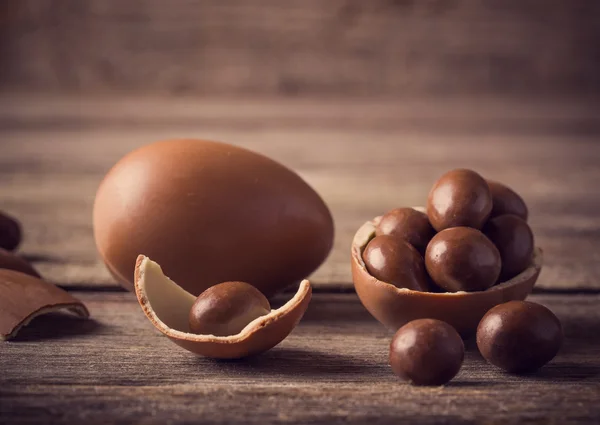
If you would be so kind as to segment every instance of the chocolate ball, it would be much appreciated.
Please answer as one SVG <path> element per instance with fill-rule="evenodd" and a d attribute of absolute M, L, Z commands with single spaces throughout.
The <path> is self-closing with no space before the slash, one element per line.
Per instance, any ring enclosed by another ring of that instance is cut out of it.
<path fill-rule="evenodd" d="M 193 304 L 189 314 L 189 328 L 192 333 L 205 335 L 228 336 L 237 334 L 252 321 L 270 312 L 270 304 L 264 295 L 252 285 L 244 282 L 225 282 L 213 286 L 201 293 Z"/>
<path fill-rule="evenodd" d="M 376 235 L 390 235 L 405 240 L 413 246 L 423 255 L 427 245 L 435 233 L 426 214 L 413 208 L 397 208 L 386 213 L 381 219 L 376 228 Z"/>
<path fill-rule="evenodd" d="M 487 182 L 477 173 L 471 170 L 463 169 L 457 169 L 446 173 L 435 183 L 429 194 L 427 204 L 427 214 L 432 225 L 438 232 L 447 228 L 465 226 L 481 229 L 491 213 L 492 207 L 492 197 Z"/>
<path fill-rule="evenodd" d="M 526 221 L 528 217 L 528 209 L 523 199 L 513 190 L 504 184 L 494 181 L 489 180 L 487 181 L 492 197 L 493 206 L 490 217 L 494 217 L 506 214 L 513 214 L 521 218 Z"/>
<path fill-rule="evenodd" d="M 464 345 L 462 339 L 453 327 L 446 323 L 435 319 L 417 319 L 406 324 L 397 331 L 391 343 L 389 359 L 393 372 L 402 379 L 417 385 L 442 385 L 450 381 L 459 371 L 464 358 Z"/>
<path fill-rule="evenodd" d="M 509 372 L 516 373 L 523 373 L 537 370 L 555 357 L 561 346 L 563 338 L 562 328 L 559 320 L 548 308 L 535 303 L 524 301 L 511 301 L 496 306 L 488 311 L 479 324 L 476 339 L 478 348 L 482 355 L 488 362 Z"/>
<path fill-rule="evenodd" d="M 18 221 L 12 217 L 1 212 L 0 213 L 0 247 L 6 250 L 11 251 L 15 250 L 21 242 L 21 227 Z"/>
<path fill-rule="evenodd" d="M 483 291 L 495 284 L 501 271 L 501 258 L 498 249 L 481 231 L 467 227 L 455 227 L 441 231 L 432 239 L 427 248 L 425 256 L 425 263 L 427 271 L 435 284 L 449 292 L 468 291 Z"/>
<path fill-rule="evenodd" d="M 369 274 L 379 280 L 393 285 L 399 288 L 405 288 L 418 291 L 429 291 L 427 275 L 425 269 L 423 258 L 415 248 L 407 242 L 389 235 L 382 235 L 375 237 L 368 243 L 363 252 L 363 260 Z"/>
<path fill-rule="evenodd" d="M 502 264 L 500 276 L 500 281 L 505 281 L 517 275 L 527 268 L 531 262 L 534 248 L 534 239 L 533 234 L 526 221 L 515 215 L 508 215 L 508 214 L 492 218 L 486 224 L 483 231 L 488 238 L 495 244 L 500 254 Z"/>

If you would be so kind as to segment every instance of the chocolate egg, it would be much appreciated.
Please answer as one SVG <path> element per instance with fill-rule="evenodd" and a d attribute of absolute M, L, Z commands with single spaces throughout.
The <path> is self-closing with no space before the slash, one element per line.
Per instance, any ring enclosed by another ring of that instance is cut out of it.
<path fill-rule="evenodd" d="M 486 224 L 483 231 L 490 240 L 495 244 L 499 251 L 501 257 L 502 263 L 500 278 L 503 281 L 511 278 L 524 270 L 530 262 L 534 248 L 534 237 L 532 232 L 526 221 L 519 217 L 514 215 L 507 214 L 492 218 Z"/>
<path fill-rule="evenodd" d="M 140 253 L 155 259 L 178 284 L 193 295 L 197 295 L 212 285 L 227 281 L 248 281 L 267 296 L 301 280 L 315 270 L 327 256 L 333 243 L 333 221 L 327 206 L 315 191 L 295 173 L 269 158 L 242 148 L 222 143 L 198 140 L 172 140 L 150 144 L 126 155 L 108 173 L 99 187 L 94 204 L 94 233 L 98 251 L 111 272 L 127 289 L 132 289 L 136 259 Z"/>
<path fill-rule="evenodd" d="M 432 225 L 438 232 L 447 228 L 465 226 L 481 229 L 491 213 L 492 207 L 492 197 L 487 182 L 477 173 L 471 170 L 463 169 L 456 169 L 446 173 L 435 183 L 428 196 L 427 209 L 427 214 Z"/>
<path fill-rule="evenodd" d="M 430 276 L 437 285 L 449 292 L 468 291 L 483 291 L 495 284 L 501 271 L 501 258 L 498 249 L 481 231 L 467 227 L 455 227 L 441 231 L 432 239 L 427 248 L 425 256 L 425 265 Z"/>
<path fill-rule="evenodd" d="M 134 289 L 141 308 L 154 327 L 176 344 L 185 349 L 196 354 L 212 358 L 229 359 L 246 357 L 264 352 L 277 345 L 293 331 L 303 316 L 311 300 L 312 290 L 309 280 L 302 280 L 295 295 L 281 307 L 272 310 L 268 309 L 266 299 L 258 302 L 266 309 L 256 318 L 243 314 L 248 321 L 241 330 L 230 328 L 226 329 L 228 335 L 197 334 L 190 327 L 190 314 L 196 300 L 196 297 L 165 276 L 159 264 L 142 255 L 136 260 Z M 217 316 L 230 324 L 235 313 L 222 315 L 223 299 L 217 300 L 210 296 L 221 305 L 215 307 L 220 311 Z M 211 319 L 208 315 L 202 314 L 200 320 Z M 209 330 L 202 326 L 202 330 Z"/>
<path fill-rule="evenodd" d="M 494 217 L 506 214 L 513 214 L 525 220 L 528 218 L 528 208 L 524 201 L 515 191 L 503 184 L 495 181 L 488 180 L 487 182 L 492 196 L 493 205 L 490 217 Z"/>
<path fill-rule="evenodd" d="M 412 320 L 425 318 L 438 319 L 451 325 L 465 338 L 473 335 L 481 319 L 488 310 L 496 305 L 512 300 L 523 300 L 531 292 L 540 273 L 543 262 L 543 252 L 539 247 L 535 249 L 530 263 L 525 270 L 513 278 L 482 291 L 468 292 L 444 292 L 440 293 L 416 291 L 405 288 L 399 288 L 389 283 L 379 280 L 368 272 L 362 257 L 365 247 L 374 236 L 380 217 L 376 217 L 362 225 L 357 231 L 353 239 L 351 250 L 351 263 L 353 280 L 357 295 L 364 306 L 378 321 L 388 328 L 395 331 Z"/>
<path fill-rule="evenodd" d="M 363 259 L 368 272 L 379 280 L 389 283 L 399 288 L 406 288 L 418 291 L 429 291 L 429 285 L 424 263 L 423 258 L 415 248 L 405 240 L 399 239 L 389 235 L 381 235 L 374 238 L 368 243 L 363 252 Z"/>
<path fill-rule="evenodd" d="M 413 246 L 423 255 L 427 245 L 435 233 L 426 214 L 413 208 L 396 208 L 386 213 L 381 219 L 376 229 L 376 235 L 391 235 L 397 238 L 405 240 Z"/>

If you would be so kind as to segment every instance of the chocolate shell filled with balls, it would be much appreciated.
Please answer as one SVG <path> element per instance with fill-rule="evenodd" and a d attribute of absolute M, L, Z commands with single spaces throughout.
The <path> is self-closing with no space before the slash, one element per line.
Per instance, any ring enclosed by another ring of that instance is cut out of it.
<path fill-rule="evenodd" d="M 434 184 L 427 197 L 427 207 L 396 208 L 365 223 L 356 233 L 352 245 L 352 272 L 356 291 L 362 303 L 373 316 L 388 328 L 396 330 L 412 320 L 427 318 L 440 320 L 451 325 L 464 337 L 473 335 L 481 318 L 492 307 L 511 300 L 524 300 L 531 291 L 539 275 L 543 260 L 542 250 L 535 247 L 533 234 L 527 222 L 528 210 L 523 200 L 514 190 L 503 184 L 485 178 L 473 170 L 457 169 L 446 173 Z"/>

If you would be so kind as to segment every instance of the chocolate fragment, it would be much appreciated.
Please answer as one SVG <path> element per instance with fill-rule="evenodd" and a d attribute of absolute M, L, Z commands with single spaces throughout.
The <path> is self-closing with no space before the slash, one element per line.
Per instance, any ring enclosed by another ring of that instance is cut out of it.
<path fill-rule="evenodd" d="M 52 284 L 30 275 L 16 271 L 4 269 L 0 271 L 0 340 L 7 340 L 15 337 L 21 328 L 27 325 L 31 320 L 40 315 L 65 309 L 78 316 L 85 318 L 89 317 L 89 312 L 82 302 L 65 291 Z"/>

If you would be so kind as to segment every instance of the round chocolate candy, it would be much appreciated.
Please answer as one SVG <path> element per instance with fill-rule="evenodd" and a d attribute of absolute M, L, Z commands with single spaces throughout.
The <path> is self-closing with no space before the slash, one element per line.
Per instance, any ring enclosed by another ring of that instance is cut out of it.
<path fill-rule="evenodd" d="M 402 379 L 417 385 L 442 385 L 450 381 L 459 371 L 464 358 L 464 345 L 461 338 L 454 328 L 445 322 L 433 319 L 420 319 L 409 322 L 399 329 L 391 341 L 389 359 L 393 372 Z"/>
<path fill-rule="evenodd" d="M 502 264 L 500 276 L 500 281 L 505 281 L 515 276 L 525 270 L 530 263 L 533 254 L 534 246 L 534 239 L 533 234 L 526 221 L 515 215 L 508 214 L 495 217 L 489 220 L 486 224 L 483 231 L 488 238 L 493 242 L 498 249 L 500 253 Z"/>
<path fill-rule="evenodd" d="M 562 328 L 559 319 L 547 308 L 539 304 L 525 301 L 512 301 L 496 306 L 489 310 L 483 318 L 478 326 L 476 339 L 478 348 L 482 355 L 488 362 L 509 372 L 516 373 L 523 373 L 537 370 L 555 357 L 561 346 L 563 338 Z"/>
<path fill-rule="evenodd" d="M 389 235 L 382 235 L 375 237 L 368 243 L 363 252 L 363 260 L 369 274 L 379 280 L 393 285 L 399 288 L 406 288 L 418 291 L 429 291 L 428 280 L 424 264 L 423 258 L 415 248 L 407 242 Z"/>
<path fill-rule="evenodd" d="M 14 218 L 4 213 L 0 212 L 0 247 L 6 250 L 11 251 L 15 250 L 21 242 L 21 227 L 18 221 Z"/>
<path fill-rule="evenodd" d="M 501 259 L 499 251 L 493 243 L 480 231 L 469 227 L 454 227 L 442 231 L 435 235 L 427 247 L 425 258 L 425 263 L 427 271 L 434 282 L 440 287 L 448 292 L 469 291 L 483 291 L 495 284 L 501 271 Z"/>
<path fill-rule="evenodd" d="M 503 184 L 495 181 L 488 180 L 487 182 L 492 196 L 493 208 L 490 217 L 494 217 L 506 214 L 513 214 L 521 218 L 526 221 L 528 217 L 528 209 L 523 199 L 515 191 Z"/>
<path fill-rule="evenodd" d="M 397 208 L 386 213 L 381 219 L 376 228 L 376 235 L 390 235 L 405 240 L 416 248 L 423 255 L 427 245 L 435 233 L 426 214 L 413 208 Z"/>
<path fill-rule="evenodd" d="M 192 306 L 189 315 L 189 328 L 192 333 L 204 335 L 228 336 L 237 334 L 252 321 L 270 312 L 270 304 L 264 295 L 252 285 L 244 282 L 224 282 L 209 288 L 200 294 Z"/>
<path fill-rule="evenodd" d="M 456 169 L 446 173 L 435 183 L 429 194 L 427 204 L 427 214 L 432 225 L 438 232 L 451 227 L 466 226 L 481 229 L 491 213 L 492 207 L 492 197 L 487 182 L 477 173 L 471 170 L 463 169 Z"/>

